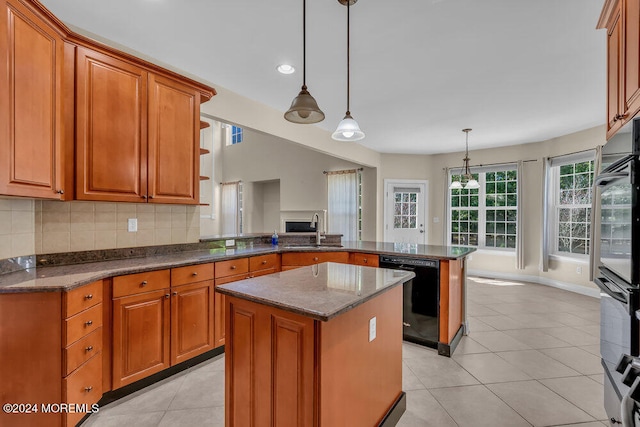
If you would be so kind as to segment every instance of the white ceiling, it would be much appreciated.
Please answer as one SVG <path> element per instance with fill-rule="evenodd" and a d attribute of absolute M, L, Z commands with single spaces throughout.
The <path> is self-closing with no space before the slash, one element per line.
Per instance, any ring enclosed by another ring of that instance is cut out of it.
<path fill-rule="evenodd" d="M 439 153 L 465 150 L 463 128 L 471 127 L 470 150 L 539 141 L 604 124 L 606 111 L 606 33 L 595 28 L 604 0 L 361 0 L 351 8 L 351 112 L 367 136 L 358 143 L 380 152 L 413 153 Z M 302 0 L 40 0 L 61 20 L 126 46 L 208 81 L 285 112 L 302 83 Z M 334 0 L 307 0 L 307 85 L 327 117 L 318 125 L 332 132 L 346 111 L 346 8 Z M 293 64 L 300 72 L 287 76 L 277 73 L 276 66 L 284 61 Z"/>

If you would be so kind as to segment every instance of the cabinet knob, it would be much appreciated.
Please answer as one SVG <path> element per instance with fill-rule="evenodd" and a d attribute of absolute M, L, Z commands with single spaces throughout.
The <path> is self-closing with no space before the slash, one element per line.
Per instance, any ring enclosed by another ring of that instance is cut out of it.
<path fill-rule="evenodd" d="M 87 386 L 89 387 L 85 387 L 85 391 L 87 392 L 91 392 L 93 388 L 92 386 Z"/>
<path fill-rule="evenodd" d="M 364 263 L 367 263 L 368 261 L 365 257 L 363 260 Z"/>
<path fill-rule="evenodd" d="M 93 295 L 91 294 L 89 294 L 85 296 L 86 301 L 87 300 L 91 300 L 93 297 Z"/>
<path fill-rule="evenodd" d="M 179 295 L 178 294 L 178 293 L 174 291 L 173 294 L 175 296 Z"/>
<path fill-rule="evenodd" d="M 145 287 L 148 283 L 146 280 L 144 281 L 142 281 L 140 285 L 142 286 L 140 287 Z"/>
<path fill-rule="evenodd" d="M 147 195 L 141 195 L 141 198 L 146 200 L 147 199 Z"/>
<path fill-rule="evenodd" d="M 192 276 L 196 276 L 199 274 L 197 272 L 193 272 L 192 275 Z"/>
<path fill-rule="evenodd" d="M 170 298 L 170 294 L 168 293 L 164 295 L 166 296 L 165 297 L 166 299 Z"/>
<path fill-rule="evenodd" d="M 231 270 L 235 270 L 237 267 L 234 265 L 233 264 L 230 268 Z"/>
<path fill-rule="evenodd" d="M 320 259 L 318 257 L 314 257 L 313 260 L 313 261 L 317 261 Z"/>
<path fill-rule="evenodd" d="M 90 320 L 86 322 L 85 323 L 86 326 L 90 326 L 94 323 L 92 322 L 94 321 Z"/>
<path fill-rule="evenodd" d="M 57 194 L 62 194 L 60 195 L 64 194 L 64 190 L 61 189 L 56 191 Z"/>
<path fill-rule="evenodd" d="M 267 264 L 267 262 L 268 261 L 264 260 L 262 262 L 263 265 Z"/>
<path fill-rule="evenodd" d="M 147 197 L 150 199 L 153 199 L 154 197 L 155 196 L 151 195 Z"/>
<path fill-rule="evenodd" d="M 93 346 L 89 345 L 91 346 L 86 347 L 86 352 L 89 352 L 93 350 Z"/>

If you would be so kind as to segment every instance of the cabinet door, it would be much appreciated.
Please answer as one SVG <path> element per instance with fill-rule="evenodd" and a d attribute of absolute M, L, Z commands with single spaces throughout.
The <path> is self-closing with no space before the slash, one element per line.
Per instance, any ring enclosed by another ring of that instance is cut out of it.
<path fill-rule="evenodd" d="M 149 202 L 161 203 L 199 204 L 199 123 L 200 94 L 195 89 L 170 79 L 150 74 L 149 79 L 148 154 Z"/>
<path fill-rule="evenodd" d="M 620 6 L 619 5 L 612 19 L 612 23 L 608 28 L 607 48 L 608 86 L 607 123 L 607 138 L 610 138 L 622 126 L 621 113 L 622 109 L 621 102 L 621 72 L 623 64 L 622 61 L 622 35 Z"/>
<path fill-rule="evenodd" d="M 171 309 L 171 364 L 173 365 L 203 353 L 214 348 L 214 296 L 213 279 L 196 283 L 172 288 Z"/>
<path fill-rule="evenodd" d="M 113 300 L 113 388 L 115 389 L 131 383 L 167 368 L 170 367 L 170 296 L 168 289 L 145 293 Z"/>
<path fill-rule="evenodd" d="M 628 118 L 633 117 L 640 107 L 640 2 L 636 1 L 622 1 L 623 8 L 624 36 L 624 66 L 625 112 Z"/>
<path fill-rule="evenodd" d="M 91 200 L 140 202 L 147 198 L 147 172 L 146 168 L 147 146 L 147 72 L 139 67 L 80 46 L 77 51 L 76 114 L 76 198 L 82 200 Z"/>
<path fill-rule="evenodd" d="M 63 40 L 54 28 L 18 1 L 1 1 L 2 9 L 0 16 L 0 67 L 0 153 L 0 194 L 33 197 L 62 199 L 65 189 L 63 179 L 65 166 L 71 168 L 72 164 L 65 164 L 64 142 L 71 145 L 74 141 L 64 141 L 64 123 L 73 124 L 72 111 L 64 111 L 64 91 L 73 91 L 72 87 L 65 87 L 65 48 Z M 65 116 L 72 119 L 65 122 Z"/>
<path fill-rule="evenodd" d="M 225 344 L 225 314 L 226 297 L 219 293 L 214 293 L 214 317 L 215 315 L 214 324 L 214 347 L 218 347 Z M 215 286 L 222 284 L 216 281 Z"/>

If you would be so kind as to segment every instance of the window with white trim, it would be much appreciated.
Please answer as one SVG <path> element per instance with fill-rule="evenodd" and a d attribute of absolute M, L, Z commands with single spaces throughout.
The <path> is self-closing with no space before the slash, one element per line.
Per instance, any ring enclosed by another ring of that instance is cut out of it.
<path fill-rule="evenodd" d="M 477 189 L 449 189 L 449 243 L 458 246 L 471 246 L 483 248 L 512 250 L 516 248 L 517 218 L 518 201 L 517 196 L 517 189 L 518 181 L 516 165 L 506 165 L 498 167 L 472 168 L 472 174 L 481 186 Z M 462 177 L 456 174 L 450 173 L 449 182 L 460 181 Z"/>
<path fill-rule="evenodd" d="M 226 135 L 226 144 L 227 146 L 239 144 L 243 141 L 243 128 L 234 125 L 228 124 L 224 124 L 225 131 Z"/>
<path fill-rule="evenodd" d="M 592 151 L 575 155 L 552 158 L 549 176 L 549 218 L 552 223 L 550 229 L 551 235 L 549 239 L 549 253 L 574 256 L 585 256 L 589 254 L 590 246 L 590 223 L 594 174 L 594 155 Z"/>

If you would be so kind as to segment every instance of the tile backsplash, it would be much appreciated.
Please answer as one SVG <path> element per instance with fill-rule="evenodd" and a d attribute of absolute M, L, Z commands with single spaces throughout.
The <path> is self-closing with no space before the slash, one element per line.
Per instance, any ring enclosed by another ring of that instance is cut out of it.
<path fill-rule="evenodd" d="M 199 206 L 143 204 L 75 201 L 67 202 L 35 200 L 34 205 L 35 241 L 35 253 L 38 254 L 132 247 L 199 242 Z M 127 221 L 132 218 L 137 218 L 137 232 L 127 232 Z"/>
<path fill-rule="evenodd" d="M 20 256 L 31 255 L 35 253 L 35 214 L 34 207 L 35 201 L 31 199 L 7 198 L 0 198 L 0 259 L 12 258 Z"/>

